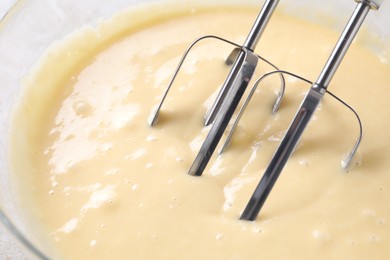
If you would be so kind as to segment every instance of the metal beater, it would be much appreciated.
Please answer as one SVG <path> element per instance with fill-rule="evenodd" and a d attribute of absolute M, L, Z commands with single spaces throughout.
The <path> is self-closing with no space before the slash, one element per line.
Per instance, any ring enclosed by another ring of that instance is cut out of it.
<path fill-rule="evenodd" d="M 205 36 L 198 39 L 188 48 L 179 64 L 169 85 L 159 105 L 152 115 L 149 121 L 149 125 L 154 125 L 156 121 L 162 105 L 180 69 L 182 64 L 188 53 L 195 44 L 206 38 L 212 38 L 217 39 L 235 46 L 235 48 L 226 61 L 229 65 L 234 60 L 231 70 L 218 95 L 210 111 L 206 114 L 205 121 L 205 125 L 213 124 L 203 144 L 188 173 L 192 175 L 201 176 L 217 146 L 245 91 L 254 73 L 259 60 L 263 60 L 276 69 L 278 68 L 253 52 L 271 17 L 280 0 L 267 0 L 257 18 L 245 42 L 242 46 L 222 38 L 215 36 Z M 274 111 L 276 111 L 280 103 L 284 90 L 284 80 L 282 80 L 282 88 L 274 106 Z"/>
<path fill-rule="evenodd" d="M 249 83 L 260 60 L 270 65 L 274 70 L 266 73 L 255 82 L 252 89 L 244 103 L 220 152 L 225 150 L 240 119 L 255 90 L 262 80 L 270 75 L 277 74 L 281 76 L 281 87 L 273 108 L 273 113 L 277 111 L 283 97 L 285 86 L 284 76 L 289 75 L 312 85 L 272 159 L 240 218 L 244 220 L 254 220 L 260 211 L 286 163 L 293 152 L 302 134 L 326 92 L 351 110 L 358 119 L 360 134 L 353 148 L 345 160 L 344 165 L 347 168 L 352 160 L 360 143 L 362 136 L 362 124 L 356 112 L 343 101 L 331 93 L 327 89 L 335 73 L 364 20 L 371 9 L 378 10 L 383 0 L 355 0 L 357 5 L 341 36 L 316 82 L 312 82 L 293 73 L 279 69 L 275 65 L 256 54 L 254 50 L 272 15 L 279 1 L 275 0 L 266 0 L 245 42 L 242 46 L 217 36 L 210 35 L 199 38 L 192 43 L 183 56 L 166 90 L 160 103 L 150 117 L 149 124 L 154 125 L 157 120 L 160 110 L 167 95 L 187 55 L 194 45 L 200 41 L 209 38 L 217 39 L 236 47 L 227 59 L 226 64 L 233 64 L 230 72 L 217 97 L 210 111 L 205 114 L 205 125 L 213 124 L 188 173 L 195 176 L 201 176 L 231 119 Z"/>
<path fill-rule="evenodd" d="M 342 34 L 317 80 L 312 86 L 307 94 L 298 110 L 296 115 L 286 133 L 279 147 L 273 157 L 260 182 L 256 188 L 240 219 L 247 220 L 254 220 L 257 216 L 277 180 L 287 161 L 293 152 L 301 136 L 312 116 L 327 90 L 328 87 L 340 64 L 357 33 L 371 8 L 376 10 L 380 7 L 382 0 L 373 1 L 369 0 L 356 0 L 357 5 Z"/>

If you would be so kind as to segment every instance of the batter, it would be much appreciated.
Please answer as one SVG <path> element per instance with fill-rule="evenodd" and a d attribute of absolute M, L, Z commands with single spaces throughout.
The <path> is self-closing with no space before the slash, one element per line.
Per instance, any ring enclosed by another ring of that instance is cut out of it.
<path fill-rule="evenodd" d="M 231 51 L 231 47 L 212 40 L 205 42 L 191 53 L 163 108 L 157 126 L 148 127 L 147 120 L 153 108 L 158 102 L 183 52 L 196 37 L 207 34 L 215 34 L 239 43 L 243 42 L 257 14 L 257 10 L 220 8 L 205 10 L 198 9 L 161 15 L 155 11 L 147 22 L 130 11 L 94 29 L 84 29 L 53 47 L 25 82 L 26 87 L 14 118 L 11 153 L 21 208 L 36 234 L 55 251 L 54 257 L 65 259 L 360 259 L 384 259 L 389 257 L 390 227 L 390 178 L 388 173 L 390 166 L 390 121 L 382 111 L 390 111 L 388 88 L 390 81 L 390 67 L 368 50 L 354 43 L 329 88 L 357 110 L 364 124 L 364 140 L 351 170 L 346 172 L 341 169 L 342 158 L 352 147 L 358 135 L 357 121 L 350 112 L 327 95 L 293 156 L 289 161 L 257 220 L 252 222 L 238 220 L 309 86 L 287 77 L 287 91 L 279 112 L 271 116 L 271 108 L 280 85 L 278 77 L 268 79 L 257 91 L 242 120 L 228 150 L 220 156 L 214 155 L 202 177 L 193 177 L 186 174 L 209 128 L 202 126 L 204 115 L 229 70 L 224 61 Z M 256 51 L 282 68 L 313 80 L 317 77 L 338 37 L 339 33 L 280 14 L 273 17 Z M 257 77 L 271 68 L 266 64 L 259 64 Z"/>

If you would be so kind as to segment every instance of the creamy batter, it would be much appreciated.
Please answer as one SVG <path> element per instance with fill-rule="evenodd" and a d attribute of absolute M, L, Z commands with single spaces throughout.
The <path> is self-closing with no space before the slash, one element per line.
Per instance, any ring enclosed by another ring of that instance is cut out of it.
<path fill-rule="evenodd" d="M 192 10 L 181 15 L 156 15 L 148 22 L 129 19 L 113 19 L 97 29 L 85 29 L 54 47 L 26 81 L 26 90 L 17 109 L 12 134 L 12 160 L 23 211 L 42 240 L 46 240 L 56 251 L 56 257 L 67 259 L 361 259 L 384 259 L 390 256 L 390 175 L 390 138 L 389 101 L 390 67 L 367 49 L 354 44 L 344 60 L 329 89 L 347 102 L 357 110 L 364 124 L 364 139 L 353 168 L 346 173 L 341 167 L 342 158 L 352 147 L 358 135 L 358 126 L 352 113 L 327 95 L 255 222 L 240 221 L 239 217 L 264 171 L 309 86 L 291 78 L 287 78 L 287 91 L 279 112 L 271 116 L 271 108 L 280 84 L 278 77 L 271 78 L 259 87 L 241 122 L 228 150 L 220 156 L 214 156 L 202 177 L 193 177 L 186 174 L 209 128 L 203 126 L 203 116 L 230 69 L 224 63 L 232 48 L 211 39 L 203 43 L 191 53 L 164 106 L 158 124 L 152 128 L 146 123 L 150 113 L 159 100 L 182 54 L 192 40 L 201 35 L 215 34 L 239 43 L 243 42 L 257 14 L 257 10 L 220 8 L 211 10 Z M 278 13 L 272 19 L 256 51 L 284 69 L 315 80 L 340 34 Z M 261 62 L 256 77 L 271 69 Z"/>

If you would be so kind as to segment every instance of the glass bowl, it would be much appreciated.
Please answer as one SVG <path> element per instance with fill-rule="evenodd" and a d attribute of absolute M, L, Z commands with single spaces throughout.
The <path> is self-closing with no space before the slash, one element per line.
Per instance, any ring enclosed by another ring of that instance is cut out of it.
<path fill-rule="evenodd" d="M 99 20 L 107 18 L 121 9 L 157 1 L 149 0 L 86 0 L 82 1 L 70 0 L 5 0 L 0 6 L 0 85 L 1 89 L 0 112 L 0 224 L 0 259 L 11 257 L 20 258 L 27 256 L 31 258 L 46 259 L 53 256 L 50 249 L 43 241 L 29 233 L 28 228 L 18 213 L 15 196 L 12 188 L 8 160 L 8 138 L 13 105 L 17 102 L 22 87 L 21 80 L 35 64 L 39 58 L 53 42 L 61 39 L 83 25 L 96 25 Z M 354 9 L 355 4 L 353 0 L 346 1 L 332 0 L 326 1 L 301 0 L 281 2 L 279 9 L 287 13 L 340 30 Z M 382 58 L 384 62 L 388 62 L 390 46 L 390 19 L 390 4 L 387 0 L 378 12 L 370 12 L 358 39 L 368 45 Z M 240 4 L 246 3 L 260 8 L 262 1 L 246 0 L 248 1 L 220 0 L 207 1 L 203 0 L 193 0 L 191 4 L 219 3 Z"/>

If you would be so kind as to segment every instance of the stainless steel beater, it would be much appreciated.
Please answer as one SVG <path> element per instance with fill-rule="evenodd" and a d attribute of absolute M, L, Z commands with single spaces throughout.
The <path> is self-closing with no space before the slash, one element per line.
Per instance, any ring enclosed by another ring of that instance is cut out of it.
<path fill-rule="evenodd" d="M 331 80 L 370 9 L 378 9 L 384 0 L 356 0 L 357 6 L 325 66 L 316 82 L 314 83 L 295 74 L 287 71 L 281 70 L 269 61 L 253 52 L 271 17 L 279 1 L 275 0 L 267 0 L 263 6 L 243 46 L 217 36 L 209 35 L 201 37 L 194 41 L 184 54 L 165 92 L 161 101 L 150 117 L 149 124 L 153 126 L 157 121 L 160 110 L 167 95 L 184 61 L 192 47 L 200 41 L 210 38 L 219 40 L 236 47 L 227 59 L 226 64 L 233 64 L 231 70 L 218 95 L 210 111 L 205 114 L 205 125 L 213 124 L 188 173 L 195 176 L 201 176 L 207 165 L 230 121 L 249 83 L 260 60 L 271 66 L 274 70 L 266 73 L 256 81 L 236 119 L 225 143 L 220 152 L 225 150 L 240 119 L 256 88 L 263 79 L 271 75 L 278 74 L 281 80 L 281 88 L 274 104 L 273 110 L 274 114 L 279 108 L 285 90 L 285 75 L 289 75 L 312 85 L 299 109 L 279 147 L 273 157 L 267 169 L 240 218 L 244 220 L 254 220 L 257 216 L 277 179 L 292 153 L 310 119 L 324 95 L 328 93 L 352 111 L 358 119 L 360 131 L 359 137 L 354 147 L 345 160 L 345 166 L 348 167 L 360 143 L 362 136 L 362 125 L 356 112 L 348 105 L 327 90 Z"/>
<path fill-rule="evenodd" d="M 215 150 L 246 89 L 256 69 L 259 59 L 264 61 L 277 70 L 277 67 L 253 52 L 271 17 L 280 0 L 267 0 L 257 18 L 245 42 L 242 46 L 222 38 L 215 36 L 205 36 L 198 39 L 192 44 L 184 55 L 178 66 L 170 83 L 159 105 L 152 115 L 149 121 L 149 125 L 154 125 L 157 119 L 160 109 L 171 86 L 176 77 L 183 62 L 191 48 L 198 42 L 206 38 L 212 38 L 220 40 L 235 46 L 235 48 L 226 61 L 228 65 L 234 60 L 231 70 L 216 99 L 210 111 L 206 114 L 205 121 L 205 125 L 213 124 L 202 146 L 189 171 L 190 175 L 201 176 L 208 162 Z M 273 112 L 278 108 L 284 92 L 284 78 L 282 78 L 282 87 L 274 106 Z"/>
<path fill-rule="evenodd" d="M 247 220 L 254 220 L 257 216 L 289 158 L 293 152 L 301 136 L 312 116 L 327 90 L 328 87 L 340 64 L 357 33 L 368 13 L 371 9 L 378 10 L 383 0 L 355 0 L 358 3 L 341 36 L 316 82 L 312 86 L 304 99 L 284 137 L 279 147 L 273 157 L 260 182 L 256 188 L 240 219 Z"/>

